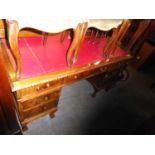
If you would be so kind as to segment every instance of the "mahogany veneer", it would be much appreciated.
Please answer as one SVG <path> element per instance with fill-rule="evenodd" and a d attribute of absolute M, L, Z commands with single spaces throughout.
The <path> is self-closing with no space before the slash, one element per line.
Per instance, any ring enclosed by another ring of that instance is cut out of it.
<path fill-rule="evenodd" d="M 67 52 L 71 45 L 71 31 L 66 31 L 64 36 L 64 32 L 60 33 L 52 34 L 47 34 L 45 41 L 42 35 L 36 35 L 32 37 L 25 36 L 23 37 L 19 37 L 18 40 L 19 53 L 21 58 L 19 62 L 21 62 L 21 71 L 17 79 L 16 73 L 16 63 L 14 57 L 6 39 L 1 39 L 1 44 L 6 63 L 8 66 L 8 74 L 10 78 L 10 85 L 13 93 L 17 102 L 17 107 L 19 114 L 20 121 L 24 129 L 27 129 L 26 124 L 38 118 L 48 114 L 52 118 L 57 110 L 57 106 L 61 90 L 64 85 L 69 84 L 82 79 L 87 79 L 93 86 L 95 90 L 94 94 L 102 88 L 109 89 L 117 82 L 124 78 L 125 74 L 123 72 L 128 64 L 132 59 L 131 55 L 127 52 L 117 46 L 117 41 L 122 38 L 129 25 L 128 23 L 124 23 L 123 27 L 119 27 L 114 30 L 113 29 L 114 35 L 107 37 L 106 33 L 102 33 L 102 31 L 95 29 L 90 29 L 86 32 L 85 37 L 80 40 L 78 50 L 77 61 L 72 66 L 68 66 Z M 104 55 L 104 47 L 108 44 L 106 51 L 108 55 Z M 112 52 L 108 52 L 109 48 Z M 101 83 L 97 82 L 101 81 Z"/>

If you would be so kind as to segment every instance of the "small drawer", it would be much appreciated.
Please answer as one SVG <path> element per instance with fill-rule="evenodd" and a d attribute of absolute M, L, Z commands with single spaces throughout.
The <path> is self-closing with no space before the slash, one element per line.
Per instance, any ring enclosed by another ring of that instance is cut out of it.
<path fill-rule="evenodd" d="M 53 81 L 52 81 L 42 84 L 35 86 L 34 89 L 35 92 L 40 92 L 44 91 L 48 89 L 50 89 L 56 86 L 57 85 L 58 85 L 62 84 L 62 80 L 55 80 Z"/>
<path fill-rule="evenodd" d="M 32 109 L 28 110 L 24 110 L 23 113 L 24 119 L 27 119 L 32 117 L 36 117 L 38 115 L 45 113 L 47 111 L 53 110 L 52 109 L 57 107 L 58 100 L 54 100 L 56 101 L 47 102 L 49 103 L 44 104 Z"/>
<path fill-rule="evenodd" d="M 22 102 L 19 102 L 20 105 L 21 103 L 21 105 L 24 110 L 33 108 L 41 105 L 47 102 L 55 100 L 58 100 L 60 91 L 55 91 L 55 92 L 48 94 L 35 98 L 33 98 L 33 99 Z"/>
<path fill-rule="evenodd" d="M 17 99 L 20 99 L 27 96 L 33 95 L 44 92 L 45 91 L 51 90 L 56 87 L 61 85 L 62 83 L 63 85 L 63 80 L 59 79 L 60 80 L 56 80 L 48 82 L 41 84 L 35 85 L 37 86 L 32 86 L 28 88 L 26 88 L 16 91 L 16 95 Z"/>
<path fill-rule="evenodd" d="M 64 79 L 64 83 L 69 83 L 79 80 L 83 78 L 83 74 L 82 73 L 78 73 L 78 74 L 71 75 L 67 77 Z"/>

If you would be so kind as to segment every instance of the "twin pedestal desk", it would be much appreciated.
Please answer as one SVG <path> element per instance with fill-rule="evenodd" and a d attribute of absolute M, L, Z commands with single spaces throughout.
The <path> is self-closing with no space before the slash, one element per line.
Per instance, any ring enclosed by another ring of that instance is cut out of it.
<path fill-rule="evenodd" d="M 1 40 L 1 47 L 7 70 L 12 93 L 13 93 L 16 103 L 17 113 L 20 122 L 22 126 L 23 130 L 27 129 L 27 124 L 36 119 L 48 114 L 52 118 L 57 110 L 57 106 L 62 86 L 84 79 L 88 80 L 94 88 L 93 97 L 101 89 L 109 90 L 116 82 L 127 79 L 128 75 L 126 67 L 132 59 L 132 57 L 129 52 L 124 50 L 120 47 L 122 38 L 123 38 L 130 24 L 129 20 L 107 20 L 93 19 L 71 20 L 39 20 L 25 21 L 21 19 L 14 19 L 12 20 L 4 20 L 6 28 L 6 37 Z M 28 33 L 19 34 L 23 31 Z"/>

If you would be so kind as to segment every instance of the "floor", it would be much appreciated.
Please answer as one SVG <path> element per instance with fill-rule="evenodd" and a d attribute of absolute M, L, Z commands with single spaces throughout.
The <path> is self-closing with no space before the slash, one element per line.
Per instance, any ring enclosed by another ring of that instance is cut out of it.
<path fill-rule="evenodd" d="M 104 135 L 119 134 L 155 134 L 155 87 L 151 91 L 150 86 L 155 80 L 154 71 L 152 75 L 142 72 L 138 72 L 129 67 L 130 73 L 130 77 L 128 81 L 119 83 L 113 88 L 107 92 L 103 90 L 99 92 L 95 98 L 90 97 L 93 90 L 92 86 L 85 80 L 66 86 L 63 88 L 59 102 L 58 111 L 55 118 L 50 119 L 48 115 L 33 122 L 28 125 L 29 129 L 23 134 L 28 135 L 81 135 L 100 134 Z"/>

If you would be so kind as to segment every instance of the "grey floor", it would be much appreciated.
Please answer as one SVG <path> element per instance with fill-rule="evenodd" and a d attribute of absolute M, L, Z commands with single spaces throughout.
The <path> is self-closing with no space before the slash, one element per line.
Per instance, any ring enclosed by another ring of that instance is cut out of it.
<path fill-rule="evenodd" d="M 129 68 L 131 74 L 128 81 L 119 83 L 113 88 L 107 92 L 103 90 L 99 92 L 95 98 L 92 98 L 90 94 L 93 92 L 93 88 L 88 82 L 84 80 L 64 87 L 61 94 L 58 107 L 58 111 L 55 118 L 50 119 L 48 115 L 33 122 L 28 125 L 29 130 L 23 133 L 26 135 L 62 135 L 93 134 L 154 134 L 155 128 L 155 89 L 150 90 L 150 86 L 155 79 L 154 77 L 140 72 L 136 72 L 134 69 Z"/>

